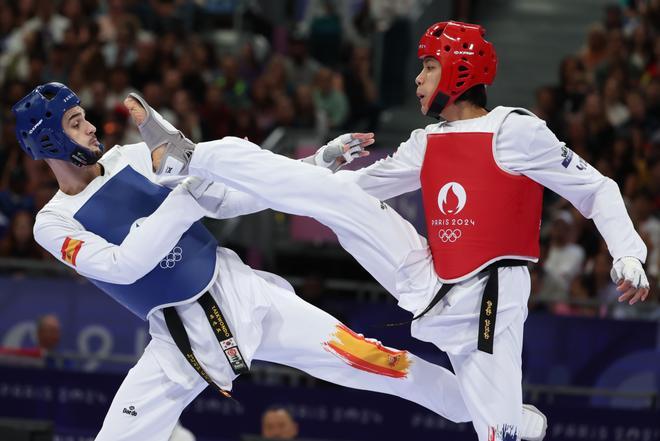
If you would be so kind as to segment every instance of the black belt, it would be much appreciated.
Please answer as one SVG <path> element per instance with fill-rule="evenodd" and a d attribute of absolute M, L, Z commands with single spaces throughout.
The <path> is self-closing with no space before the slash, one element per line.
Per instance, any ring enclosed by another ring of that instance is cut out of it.
<path fill-rule="evenodd" d="M 480 310 L 478 341 L 478 350 L 491 354 L 493 353 L 493 343 L 497 309 L 499 285 L 498 282 L 498 268 L 507 267 L 527 266 L 527 261 L 511 259 L 505 259 L 494 262 L 479 272 L 479 274 L 488 272 L 488 278 L 483 292 Z M 455 285 L 455 283 L 445 283 L 436 294 L 427 307 L 419 314 L 412 319 L 411 322 L 422 317 L 432 309 Z"/>
<path fill-rule="evenodd" d="M 234 373 L 238 375 L 248 372 L 248 367 L 239 349 L 228 325 L 217 304 L 210 293 L 207 291 L 197 300 L 204 310 L 206 318 L 213 329 L 216 337 Z M 196 358 L 192 350 L 188 335 L 175 307 L 166 307 L 163 311 L 167 327 L 175 343 L 186 359 L 204 380 L 226 397 L 231 398 L 231 395 L 214 382 L 201 365 Z"/>

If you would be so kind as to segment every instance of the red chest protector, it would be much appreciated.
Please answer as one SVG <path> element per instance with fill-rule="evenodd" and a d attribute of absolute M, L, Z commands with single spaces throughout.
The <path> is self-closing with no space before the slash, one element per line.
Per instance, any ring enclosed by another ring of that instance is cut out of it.
<path fill-rule="evenodd" d="M 493 151 L 493 133 L 473 132 L 428 134 L 427 146 L 420 176 L 429 241 L 437 274 L 443 282 L 455 282 L 469 278 L 489 264 L 498 260 L 511 258 L 535 261 L 539 258 L 539 235 L 541 216 L 543 187 L 525 176 L 513 175 L 501 169 L 495 161 Z"/>

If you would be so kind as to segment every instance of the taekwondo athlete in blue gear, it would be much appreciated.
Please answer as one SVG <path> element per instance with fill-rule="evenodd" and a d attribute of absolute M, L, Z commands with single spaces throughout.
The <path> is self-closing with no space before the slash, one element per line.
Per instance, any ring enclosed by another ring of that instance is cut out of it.
<path fill-rule="evenodd" d="M 131 284 L 112 283 L 91 278 L 89 280 L 143 320 L 154 310 L 161 307 L 182 302 L 206 290 L 214 274 L 216 241 L 198 220 L 171 250 L 185 250 L 187 258 L 170 268 L 159 264 L 147 274 Z M 61 117 L 68 109 L 80 105 L 80 99 L 68 87 L 57 83 L 49 83 L 38 87 L 14 106 L 13 110 L 17 118 L 17 132 L 21 146 L 35 159 L 45 158 L 67 160 L 79 167 L 96 164 L 103 151 L 103 145 L 99 143 L 98 151 L 76 143 L 61 130 Z M 129 166 L 108 180 L 73 216 L 86 230 L 96 234 L 111 243 L 121 243 L 139 219 L 147 217 L 158 208 L 170 192 L 168 188 L 155 184 Z"/>
<path fill-rule="evenodd" d="M 58 181 L 60 189 L 38 214 L 33 232 L 38 243 L 65 264 L 85 276 L 127 308 L 149 322 L 150 341 L 139 361 L 128 373 L 111 404 L 96 440 L 167 440 L 182 410 L 210 383 L 220 391 L 230 391 L 233 379 L 256 359 L 293 366 L 319 378 L 345 386 L 392 394 L 415 402 L 457 422 L 465 412 L 453 374 L 403 351 L 393 350 L 353 332 L 331 316 L 297 297 L 288 282 L 274 274 L 256 271 L 243 264 L 233 251 L 218 246 L 199 221 L 205 214 L 217 218 L 229 218 L 265 209 L 265 205 L 245 193 L 197 178 L 159 178 L 154 174 L 148 148 L 142 143 L 114 147 L 105 152 L 74 93 L 63 84 L 51 83 L 36 88 L 12 108 L 17 120 L 17 136 L 23 149 L 32 157 L 45 159 Z M 349 360 L 342 356 L 343 351 L 355 356 Z"/>

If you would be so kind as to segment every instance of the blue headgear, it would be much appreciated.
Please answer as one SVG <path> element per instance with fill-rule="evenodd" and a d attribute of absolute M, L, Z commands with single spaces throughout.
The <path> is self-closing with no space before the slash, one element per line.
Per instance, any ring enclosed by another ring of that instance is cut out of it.
<path fill-rule="evenodd" d="M 73 141 L 69 136 L 64 133 L 62 122 L 63 115 L 69 109 L 80 104 L 80 100 L 76 94 L 63 84 L 55 82 L 51 82 L 37 87 L 11 108 L 16 118 L 16 133 L 20 146 L 34 159 L 51 158 L 69 161 L 78 166 L 90 165 L 96 163 L 100 156 L 98 153 Z M 99 145 L 102 152 L 104 145 Z"/>

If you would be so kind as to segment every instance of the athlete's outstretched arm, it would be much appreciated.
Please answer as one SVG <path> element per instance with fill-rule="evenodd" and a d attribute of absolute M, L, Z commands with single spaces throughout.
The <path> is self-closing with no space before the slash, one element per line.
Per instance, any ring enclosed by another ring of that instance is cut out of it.
<path fill-rule="evenodd" d="M 417 190 L 421 187 L 420 172 L 425 152 L 426 132 L 423 128 L 413 131 L 409 139 L 401 143 L 397 150 L 391 155 L 368 166 L 357 170 L 339 170 L 335 175 L 341 180 L 353 182 L 360 186 L 364 191 L 380 200 L 386 200 L 405 193 Z"/>
<path fill-rule="evenodd" d="M 542 120 L 528 116 L 512 115 L 505 120 L 500 133 L 497 157 L 507 169 L 525 175 L 568 200 L 588 219 L 592 219 L 607 245 L 614 262 L 615 280 L 622 294 L 619 300 L 634 303 L 639 300 L 645 300 L 649 293 L 648 282 L 641 266 L 647 255 L 646 245 L 636 231 L 628 214 L 618 186 L 613 180 L 605 176 L 571 150 L 550 131 Z M 515 136 L 515 140 L 502 139 Z"/>
<path fill-rule="evenodd" d="M 184 186 L 179 186 L 170 193 L 159 207 L 148 217 L 141 221 L 138 227 L 132 229 L 121 244 L 112 244 L 100 236 L 86 230 L 75 220 L 54 211 L 42 210 L 37 216 L 34 228 L 34 236 L 36 241 L 54 256 L 84 276 L 106 282 L 120 284 L 131 284 L 148 273 L 166 256 L 192 224 L 204 216 L 204 212 L 195 199 Z"/>

